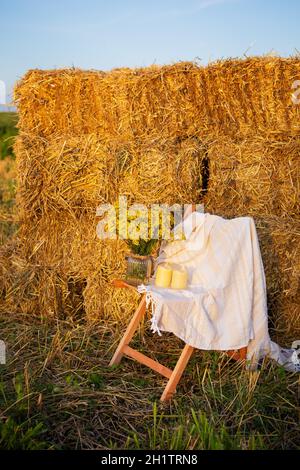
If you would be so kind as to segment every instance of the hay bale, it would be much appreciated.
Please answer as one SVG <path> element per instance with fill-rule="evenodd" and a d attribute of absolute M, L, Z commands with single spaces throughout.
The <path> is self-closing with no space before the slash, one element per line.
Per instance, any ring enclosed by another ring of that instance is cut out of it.
<path fill-rule="evenodd" d="M 269 317 L 272 334 L 277 340 L 292 340 L 299 336 L 300 330 L 300 324 L 299 320 L 300 312 L 299 300 L 300 292 L 300 221 L 290 217 L 283 218 L 279 217 L 270 216 L 268 217 L 255 217 L 255 221 L 259 239 L 266 278 Z"/>
<path fill-rule="evenodd" d="M 208 155 L 209 165 L 209 190 L 204 202 L 207 210 L 227 216 L 248 215 L 270 215 L 299 217 L 300 171 L 300 141 L 299 137 L 284 134 L 267 138 L 259 135 L 247 138 L 240 141 L 226 138 L 221 138 L 209 145 Z"/>
<path fill-rule="evenodd" d="M 5 313 L 16 313 L 27 314 L 42 317 L 62 318 L 83 316 L 83 301 L 82 292 L 84 285 L 81 285 L 79 280 L 61 271 L 57 270 L 52 266 L 45 266 L 39 263 L 35 263 L 25 259 L 21 249 L 17 240 L 13 239 L 0 249 L 0 310 Z"/>
<path fill-rule="evenodd" d="M 131 290 L 119 289 L 114 288 L 111 284 L 102 280 L 100 276 L 97 273 L 88 277 L 86 287 L 83 292 L 86 317 L 89 321 L 96 321 L 100 318 L 105 319 L 112 319 L 123 324 L 128 321 L 136 308 L 140 299 L 138 294 Z"/>
<path fill-rule="evenodd" d="M 233 59 L 216 62 L 204 67 L 186 61 L 169 66 L 155 66 L 137 69 L 118 69 L 108 72 L 84 71 L 73 69 L 47 71 L 33 70 L 27 73 L 16 89 L 15 96 L 20 112 L 20 128 L 30 133 L 46 138 L 55 135 L 71 135 L 94 134 L 107 140 L 117 136 L 129 140 L 149 138 L 171 138 L 184 136 L 199 136 L 223 134 L 230 136 L 268 133 L 272 130 L 300 132 L 300 110 L 291 100 L 292 84 L 300 76 L 300 61 L 298 57 L 285 58 L 273 57 L 254 57 L 243 60 Z"/>

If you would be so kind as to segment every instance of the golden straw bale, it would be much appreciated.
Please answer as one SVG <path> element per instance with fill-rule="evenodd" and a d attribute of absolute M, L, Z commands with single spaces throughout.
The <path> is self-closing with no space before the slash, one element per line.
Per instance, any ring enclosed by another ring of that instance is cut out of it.
<path fill-rule="evenodd" d="M 93 274 L 87 279 L 87 285 L 83 292 L 85 310 L 87 319 L 90 321 L 95 321 L 100 318 L 108 319 L 117 321 L 124 325 L 133 313 L 138 304 L 139 296 L 135 291 L 124 289 L 117 289 L 109 283 L 102 281 L 100 277 Z"/>
<path fill-rule="evenodd" d="M 299 216 L 300 172 L 300 139 L 292 136 L 286 140 L 273 140 L 257 136 L 237 141 L 229 139 L 219 139 L 210 145 L 208 150 L 209 170 L 209 188 L 205 201 L 207 210 L 229 216 L 246 215 L 272 214 L 280 216 Z"/>
<path fill-rule="evenodd" d="M 254 219 L 256 224 L 266 275 L 268 291 L 275 295 L 279 294 L 294 301 L 299 298 L 300 290 L 300 221 L 292 218 L 283 218 L 271 216 L 267 217 L 255 217 Z"/>
<path fill-rule="evenodd" d="M 282 299 L 276 299 L 276 302 L 269 308 L 270 314 L 270 330 L 271 336 L 274 340 L 279 342 L 279 343 L 288 345 L 290 347 L 293 341 L 299 338 L 300 330 L 300 309 L 299 300 L 294 301 L 287 298 Z"/>
<path fill-rule="evenodd" d="M 110 184 L 110 154 L 106 152 L 103 143 L 99 142 L 95 136 L 91 135 L 69 138 L 59 137 L 50 141 L 33 136 L 21 134 L 17 140 L 15 148 L 16 154 L 22 156 L 18 161 L 19 184 L 18 189 L 18 202 L 25 218 L 37 218 L 49 214 L 57 214 L 62 210 L 73 216 L 77 209 L 81 212 L 90 207 L 95 208 L 95 203 L 107 200 Z"/>
<path fill-rule="evenodd" d="M 202 163 L 205 156 L 205 147 L 202 142 L 194 138 L 186 138 L 182 140 L 164 141 L 158 144 L 151 141 L 147 141 L 139 146 L 131 147 L 130 162 L 119 179 L 118 191 L 120 195 L 124 195 L 128 196 L 130 202 L 136 202 L 149 205 L 157 203 L 180 204 L 192 202 L 200 198 L 202 187 Z"/>
<path fill-rule="evenodd" d="M 20 113 L 20 128 L 46 138 L 57 133 L 61 135 L 78 135 L 94 133 L 106 139 L 121 136 L 127 139 L 154 137 L 171 138 L 186 135 L 204 136 L 212 133 L 235 136 L 264 133 L 270 130 L 300 132 L 300 107 L 293 104 L 292 97 L 292 85 L 300 76 L 300 61 L 297 56 L 288 58 L 270 57 L 253 57 L 242 60 L 230 59 L 213 63 L 205 67 L 189 62 L 181 62 L 177 64 L 136 69 L 117 69 L 110 72 L 83 71 L 76 69 L 68 69 L 48 71 L 33 70 L 28 72 L 16 88 L 15 97 Z"/>
<path fill-rule="evenodd" d="M 273 335 L 282 339 L 287 338 L 292 339 L 295 335 L 299 335 L 300 325 L 299 321 L 300 309 L 299 301 L 300 291 L 300 221 L 289 217 L 285 218 L 270 216 L 268 217 L 255 217 L 255 221 L 259 239 L 266 278 L 268 303 L 269 317 L 272 325 Z"/>
<path fill-rule="evenodd" d="M 55 317 L 62 318 L 83 316 L 83 299 L 82 292 L 85 286 L 85 282 L 81 280 L 75 275 L 67 274 L 56 269 L 55 266 L 44 266 L 40 263 L 35 263 L 25 259 L 18 241 L 14 238 L 4 245 L 0 250 L 0 310 L 6 313 L 17 313 L 35 315 L 42 317 Z"/>

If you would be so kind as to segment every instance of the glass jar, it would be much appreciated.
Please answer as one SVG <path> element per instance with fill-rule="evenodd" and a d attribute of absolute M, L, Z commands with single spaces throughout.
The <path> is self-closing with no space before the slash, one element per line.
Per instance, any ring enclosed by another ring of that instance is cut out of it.
<path fill-rule="evenodd" d="M 125 278 L 126 282 L 132 285 L 136 286 L 140 284 L 147 284 L 151 276 L 153 268 L 153 258 L 150 256 L 143 256 L 132 254 L 125 256 L 127 264 L 127 268 Z"/>

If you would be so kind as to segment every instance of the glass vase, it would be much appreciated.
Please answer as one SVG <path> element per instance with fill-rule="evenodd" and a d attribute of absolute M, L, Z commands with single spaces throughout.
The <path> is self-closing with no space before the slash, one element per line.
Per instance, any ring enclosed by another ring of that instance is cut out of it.
<path fill-rule="evenodd" d="M 143 256 L 132 254 L 125 256 L 127 266 L 125 278 L 126 282 L 132 285 L 136 286 L 140 284 L 147 284 L 151 276 L 153 268 L 153 258 L 150 256 Z"/>

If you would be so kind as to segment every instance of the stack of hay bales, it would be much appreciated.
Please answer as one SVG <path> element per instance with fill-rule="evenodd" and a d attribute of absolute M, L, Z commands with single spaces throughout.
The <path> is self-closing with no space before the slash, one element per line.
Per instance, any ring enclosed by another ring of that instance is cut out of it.
<path fill-rule="evenodd" d="M 7 306 L 19 305 L 20 295 L 24 296 L 23 310 L 48 315 L 67 315 L 85 311 L 88 318 L 111 316 L 120 318 L 138 302 L 135 294 L 112 288 L 109 281 L 124 272 L 124 255 L 127 245 L 122 241 L 100 241 L 96 235 L 96 207 L 103 202 L 115 202 L 119 195 L 127 195 L 130 202 L 153 203 L 175 203 L 204 202 L 207 211 L 230 217 L 244 215 L 253 215 L 257 225 L 267 277 L 271 324 L 279 335 L 291 338 L 299 331 L 299 308 L 297 302 L 299 291 L 299 195 L 300 107 L 292 103 L 292 83 L 300 77 L 300 59 L 264 58 L 222 61 L 203 67 L 190 63 L 135 69 L 117 69 L 107 73 L 75 70 L 29 71 L 16 88 L 20 133 L 16 145 L 18 168 L 18 203 L 21 226 L 16 247 L 5 264 L 2 290 Z M 18 278 L 18 286 L 25 285 L 23 279 L 33 278 L 27 291 L 19 292 L 12 278 Z"/>

